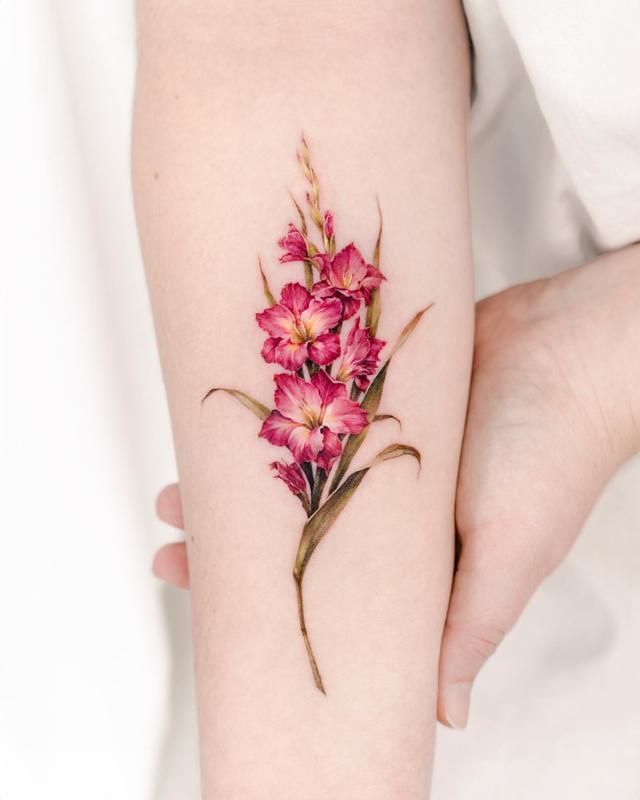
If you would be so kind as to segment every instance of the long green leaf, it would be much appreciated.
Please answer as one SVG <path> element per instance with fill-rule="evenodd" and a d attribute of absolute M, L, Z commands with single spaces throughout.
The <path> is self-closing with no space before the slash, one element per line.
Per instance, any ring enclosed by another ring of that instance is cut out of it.
<path fill-rule="evenodd" d="M 381 314 L 381 305 L 380 292 L 379 288 L 375 288 L 372 293 L 370 303 L 367 308 L 365 324 L 369 329 L 372 336 L 375 336 L 377 331 Z M 383 220 L 382 213 L 378 198 L 376 198 L 377 207 L 379 216 L 379 227 L 372 262 L 375 267 L 379 269 L 380 263 L 381 244 L 383 228 Z"/>
<path fill-rule="evenodd" d="M 308 563 L 316 547 L 329 530 L 339 515 L 353 495 L 365 476 L 371 468 L 385 461 L 406 455 L 410 455 L 416 459 L 420 466 L 421 458 L 419 451 L 414 447 L 405 444 L 395 443 L 385 448 L 377 454 L 375 458 L 358 470 L 352 473 L 339 488 L 330 495 L 324 503 L 307 521 L 303 529 L 296 558 L 294 569 L 294 577 L 301 582 Z"/>
<path fill-rule="evenodd" d="M 307 225 L 305 216 L 303 211 L 301 207 L 295 198 L 292 193 L 289 193 L 292 201 L 298 213 L 300 221 L 300 230 L 302 234 L 306 239 L 307 236 Z"/>
<path fill-rule="evenodd" d="M 428 312 L 435 304 L 431 303 L 425 308 L 418 312 L 412 319 L 403 329 L 391 352 L 387 358 L 387 364 L 391 359 L 405 343 L 413 331 L 417 326 L 424 314 Z"/>
<path fill-rule="evenodd" d="M 263 289 L 264 294 L 266 299 L 270 306 L 276 305 L 276 300 L 270 289 L 267 278 L 264 272 L 260 258 L 258 260 L 259 269 L 262 281 Z"/>
<path fill-rule="evenodd" d="M 418 312 L 404 328 L 382 367 L 371 383 L 361 402 L 362 408 L 367 412 L 370 419 L 375 418 L 381 400 L 388 367 L 393 357 L 404 344 L 418 324 L 423 316 L 434 304 L 431 304 L 424 309 Z M 350 435 L 346 440 L 340 460 L 330 487 L 330 492 L 334 492 L 345 475 L 354 457 L 368 435 L 369 425 L 359 433 Z"/>
<path fill-rule="evenodd" d="M 387 420 L 392 419 L 402 428 L 402 424 L 400 419 L 396 416 L 392 414 L 376 414 L 371 421 L 374 422 L 383 421 Z"/>
<path fill-rule="evenodd" d="M 221 391 L 226 393 L 234 397 L 247 408 L 255 414 L 259 419 L 263 420 L 270 415 L 271 411 L 268 407 L 253 398 L 247 394 L 238 390 L 222 387 L 214 387 L 207 392 L 202 399 L 201 403 L 204 404 L 209 397 L 216 392 Z"/>
<path fill-rule="evenodd" d="M 352 461 L 368 434 L 370 426 L 368 424 L 360 433 L 349 435 L 345 442 L 337 468 L 330 487 L 330 492 L 334 492 L 346 473 Z M 374 419 L 381 400 L 388 365 L 387 361 L 371 383 L 360 404 L 363 409 L 367 412 L 369 419 Z"/>
<path fill-rule="evenodd" d="M 305 572 L 310 559 L 317 546 L 327 533 L 370 469 L 383 461 L 407 455 L 414 456 L 420 467 L 421 459 L 419 451 L 410 445 L 395 443 L 381 450 L 375 458 L 359 470 L 351 474 L 338 490 L 329 496 L 323 505 L 318 508 L 309 518 L 302 531 L 293 571 L 293 575 L 295 583 L 300 627 L 316 687 L 325 695 L 326 692 L 310 641 L 305 618 L 302 584 Z"/>

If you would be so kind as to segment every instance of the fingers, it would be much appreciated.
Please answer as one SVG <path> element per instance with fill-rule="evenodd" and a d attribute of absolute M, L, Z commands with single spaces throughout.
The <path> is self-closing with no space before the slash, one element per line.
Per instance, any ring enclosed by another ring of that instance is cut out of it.
<path fill-rule="evenodd" d="M 152 566 L 152 570 L 155 576 L 164 581 L 178 588 L 189 589 L 189 574 L 186 547 L 185 542 L 177 542 L 166 545 L 159 549 L 154 558 Z"/>
<path fill-rule="evenodd" d="M 189 588 L 189 573 L 186 546 L 183 541 L 166 545 L 159 549 L 154 558 L 152 565 L 153 574 L 160 579 L 178 588 Z M 178 484 L 171 484 L 161 489 L 156 502 L 156 512 L 160 520 L 176 528 L 183 529 L 184 525 L 180 493 Z"/>
<path fill-rule="evenodd" d="M 170 484 L 163 488 L 158 495 L 156 502 L 156 512 L 160 520 L 172 526 L 180 529 L 184 529 L 184 523 L 179 486 L 178 484 Z"/>
<path fill-rule="evenodd" d="M 495 566 L 489 564 L 471 547 L 463 549 L 456 574 L 441 647 L 439 682 L 438 720 L 452 728 L 465 728 L 468 719 L 471 689 L 477 674 L 518 618 L 535 589 L 545 576 L 541 565 L 515 560 L 510 564 L 497 558 Z"/>

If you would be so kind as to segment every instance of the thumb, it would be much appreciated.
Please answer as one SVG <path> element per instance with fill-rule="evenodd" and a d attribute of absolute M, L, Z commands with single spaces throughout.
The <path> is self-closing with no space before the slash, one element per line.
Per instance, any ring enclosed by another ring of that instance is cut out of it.
<path fill-rule="evenodd" d="M 447 726 L 458 729 L 466 727 L 468 717 L 472 684 L 484 663 L 494 652 L 508 631 L 517 620 L 532 594 L 548 572 L 541 563 L 532 563 L 530 559 L 510 559 L 503 554 L 498 563 L 487 560 L 487 553 L 473 537 L 463 549 L 455 576 L 441 648 L 438 695 L 438 719 Z M 495 553 L 494 547 L 488 551 Z"/>

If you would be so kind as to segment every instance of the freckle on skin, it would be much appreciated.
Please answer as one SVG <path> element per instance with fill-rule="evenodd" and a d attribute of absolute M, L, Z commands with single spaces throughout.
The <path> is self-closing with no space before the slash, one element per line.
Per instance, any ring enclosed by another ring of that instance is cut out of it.
<path fill-rule="evenodd" d="M 153 176 L 156 181 L 159 179 L 159 173 L 155 171 Z"/>

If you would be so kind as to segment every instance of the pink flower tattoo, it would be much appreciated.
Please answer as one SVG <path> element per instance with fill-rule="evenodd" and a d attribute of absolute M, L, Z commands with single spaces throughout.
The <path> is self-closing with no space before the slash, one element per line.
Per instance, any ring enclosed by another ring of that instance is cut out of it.
<path fill-rule="evenodd" d="M 277 301 L 272 293 L 260 261 L 260 275 L 268 306 L 256 314 L 257 325 L 267 334 L 260 353 L 266 363 L 276 365 L 274 400 L 268 405 L 237 389 L 214 387 L 207 392 L 202 402 L 220 390 L 234 397 L 262 421 L 258 436 L 286 455 L 269 463 L 274 474 L 300 502 L 306 515 L 293 568 L 300 629 L 316 688 L 326 693 L 307 630 L 302 589 L 303 578 L 314 551 L 330 529 L 370 469 L 387 460 L 408 455 L 420 462 L 420 453 L 413 445 L 397 442 L 387 445 L 372 459 L 352 469 L 352 463 L 375 422 L 397 418 L 390 414 L 378 414 L 388 368 L 395 353 L 403 346 L 430 305 L 414 314 L 383 361 L 386 343 L 376 335 L 381 313 L 380 288 L 385 278 L 380 269 L 382 218 L 379 205 L 379 229 L 370 262 L 352 241 L 338 250 L 333 213 L 322 208 L 318 177 L 311 164 L 308 145 L 303 136 L 297 156 L 307 186 L 305 192 L 306 210 L 294 200 L 299 224 L 289 223 L 287 231 L 278 241 L 281 264 L 302 264 L 301 281 L 285 281 Z"/>
<path fill-rule="evenodd" d="M 309 253 L 306 241 L 301 232 L 290 222 L 287 234 L 278 240 L 278 244 L 284 251 L 279 260 L 283 263 L 304 261 L 309 258 Z"/>
<path fill-rule="evenodd" d="M 290 374 L 276 375 L 275 409 L 264 421 L 259 435 L 276 445 L 288 447 L 297 463 L 315 462 L 327 473 L 342 450 L 339 434 L 358 434 L 368 423 L 367 414 L 359 404 L 347 397 L 345 384 L 333 381 L 324 371 L 317 371 L 308 382 Z"/>
<path fill-rule="evenodd" d="M 343 318 L 347 319 L 353 316 L 358 310 L 361 303 L 370 304 L 373 290 L 379 287 L 384 277 L 377 267 L 366 263 L 359 250 L 351 243 L 331 258 L 325 254 L 316 256 L 316 260 L 321 266 L 320 281 L 314 285 L 313 290 L 314 294 L 319 297 L 336 297 L 341 300 L 343 308 Z"/>
<path fill-rule="evenodd" d="M 369 328 L 360 328 L 360 319 L 357 317 L 347 337 L 342 360 L 336 374 L 336 380 L 347 382 L 352 379 L 357 389 L 365 392 L 370 382 L 370 376 L 376 373 L 378 367 L 380 352 L 386 343 L 372 336 Z"/>
<path fill-rule="evenodd" d="M 260 326 L 269 336 L 262 349 L 262 356 L 268 363 L 276 363 L 285 368 L 294 371 L 300 369 L 308 359 L 317 365 L 328 365 L 340 354 L 340 337 L 331 331 L 342 319 L 342 308 L 339 301 L 335 299 L 316 300 L 300 283 L 288 283 L 282 290 L 280 302 L 257 314 L 256 318 Z"/>

